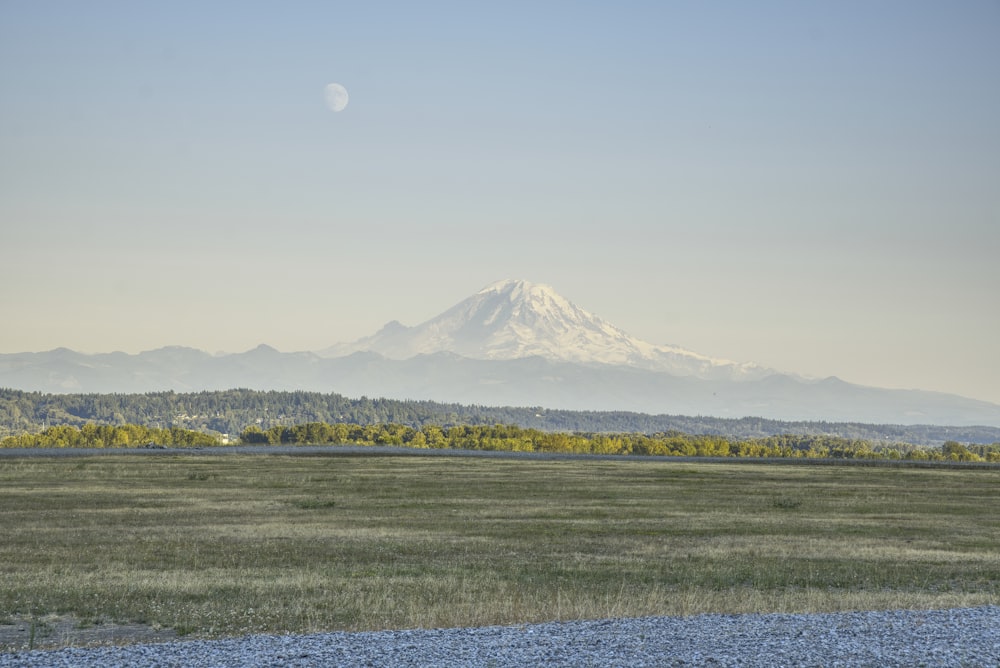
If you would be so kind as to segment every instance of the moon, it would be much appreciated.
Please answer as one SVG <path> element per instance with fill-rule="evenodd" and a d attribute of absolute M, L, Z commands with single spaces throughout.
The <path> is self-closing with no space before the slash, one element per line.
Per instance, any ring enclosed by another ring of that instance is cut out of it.
<path fill-rule="evenodd" d="M 340 84 L 336 83 L 328 83 L 325 88 L 325 99 L 327 107 L 334 112 L 340 112 L 348 105 L 349 97 L 346 88 Z"/>

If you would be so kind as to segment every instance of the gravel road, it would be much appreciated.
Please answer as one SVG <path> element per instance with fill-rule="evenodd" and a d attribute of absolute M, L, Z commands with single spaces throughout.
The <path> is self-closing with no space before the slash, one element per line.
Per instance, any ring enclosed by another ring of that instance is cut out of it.
<path fill-rule="evenodd" d="M 867 612 L 819 614 L 704 615 L 683 618 L 661 617 L 583 621 L 497 627 L 320 634 L 293 636 L 257 636 L 211 641 L 197 640 L 118 647 L 81 648 L 0 654 L 0 668 L 67 666 L 79 667 L 132 666 L 184 667 L 263 666 L 418 666 L 422 668 L 460 666 L 599 666 L 603 667 L 684 666 L 744 667 L 801 666 L 869 666 L 1000 667 L 1000 605 L 952 610 Z"/>

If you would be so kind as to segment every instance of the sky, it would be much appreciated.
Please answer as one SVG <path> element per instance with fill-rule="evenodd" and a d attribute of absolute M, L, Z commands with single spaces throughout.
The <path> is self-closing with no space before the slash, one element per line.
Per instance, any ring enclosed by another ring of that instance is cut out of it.
<path fill-rule="evenodd" d="M 169 2 L 3 0 L 0 11 L 0 354 L 68 347 L 82 352 L 141 351 L 171 345 L 240 353 L 264 342 L 284 351 L 315 350 L 371 334 L 390 320 L 417 325 L 499 279 L 514 278 L 547 284 L 579 306 L 648 341 L 813 377 L 835 376 L 864 385 L 935 390 L 1000 402 L 1000 2 L 985 1 L 699 2 Z M 325 105 L 325 86 L 333 81 L 350 92 L 348 106 L 336 114 Z"/>

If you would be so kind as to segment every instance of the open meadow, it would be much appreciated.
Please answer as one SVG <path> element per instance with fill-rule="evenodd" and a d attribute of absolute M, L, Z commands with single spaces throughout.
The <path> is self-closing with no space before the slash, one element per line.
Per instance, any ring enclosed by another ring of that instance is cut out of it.
<path fill-rule="evenodd" d="M 635 459 L 559 461 L 303 453 L 296 456 L 192 455 L 10 458 L 0 462 L 0 625 L 65 615 L 82 625 L 133 624 L 208 637 L 254 633 L 489 625 L 567 619 L 722 612 L 791 612 L 971 606 L 1000 603 L 1000 470 L 671 462 Z"/>

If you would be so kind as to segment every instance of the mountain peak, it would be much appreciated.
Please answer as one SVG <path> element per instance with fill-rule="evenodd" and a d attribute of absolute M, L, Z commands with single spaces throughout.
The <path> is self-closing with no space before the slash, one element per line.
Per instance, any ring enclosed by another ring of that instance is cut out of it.
<path fill-rule="evenodd" d="M 519 279 L 507 279 L 493 283 L 439 315 L 415 327 L 405 327 L 393 322 L 375 334 L 350 344 L 336 345 L 322 352 L 328 356 L 340 356 L 359 351 L 372 351 L 392 359 L 407 359 L 420 355 L 448 352 L 475 359 L 502 360 L 539 356 L 551 360 L 576 363 L 627 366 L 668 372 L 679 375 L 709 378 L 759 377 L 768 371 L 754 365 L 713 359 L 675 347 L 654 345 L 633 337 L 617 327 L 579 307 L 560 295 L 550 286 Z"/>
<path fill-rule="evenodd" d="M 478 294 L 484 294 L 497 293 L 511 296 L 513 298 L 520 298 L 530 294 L 539 295 L 547 294 L 552 295 L 557 295 L 556 291 L 549 285 L 534 283 L 521 279 L 505 279 L 491 284 L 480 290 Z"/>

